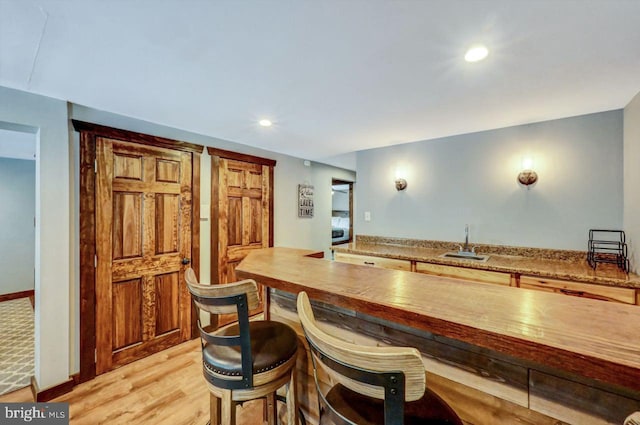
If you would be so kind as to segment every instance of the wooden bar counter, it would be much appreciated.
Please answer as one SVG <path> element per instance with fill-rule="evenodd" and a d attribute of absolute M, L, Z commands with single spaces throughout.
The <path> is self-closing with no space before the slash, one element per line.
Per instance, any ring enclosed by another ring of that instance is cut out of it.
<path fill-rule="evenodd" d="M 400 326 L 426 332 L 487 350 L 545 368 L 600 384 L 630 400 L 631 405 L 640 398 L 640 309 L 633 306 L 597 300 L 566 297 L 555 294 L 504 286 L 483 284 L 415 273 L 353 265 L 315 258 L 312 251 L 284 248 L 270 248 L 253 252 L 235 269 L 239 278 L 251 278 L 268 287 L 294 294 L 304 290 L 314 300 L 394 323 Z"/>

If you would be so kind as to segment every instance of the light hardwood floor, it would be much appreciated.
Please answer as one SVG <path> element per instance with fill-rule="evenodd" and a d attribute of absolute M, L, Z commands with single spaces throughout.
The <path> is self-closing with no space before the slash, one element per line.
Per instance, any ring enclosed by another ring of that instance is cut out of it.
<path fill-rule="evenodd" d="M 209 393 L 202 372 L 200 343 L 197 339 L 179 345 L 99 376 L 93 380 L 76 386 L 73 391 L 52 401 L 57 402 L 68 402 L 70 406 L 70 423 L 75 425 L 120 424 L 134 425 L 139 424 L 193 425 L 206 424 L 209 418 Z M 262 401 L 253 401 L 238 407 L 238 424 L 254 425 L 262 423 Z M 0 402 L 33 401 L 29 389 L 17 391 L 0 398 Z"/>
<path fill-rule="evenodd" d="M 33 402 L 33 397 L 31 387 L 26 387 L 0 396 L 0 403 L 16 403 L 29 402 Z"/>

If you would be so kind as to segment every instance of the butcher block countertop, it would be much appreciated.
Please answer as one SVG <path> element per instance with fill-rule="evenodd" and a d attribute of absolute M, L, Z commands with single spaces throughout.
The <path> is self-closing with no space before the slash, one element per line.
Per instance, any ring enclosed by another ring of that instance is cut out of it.
<path fill-rule="evenodd" d="M 635 306 L 573 297 L 566 297 L 544 292 L 498 285 L 489 285 L 425 274 L 356 265 L 309 257 L 314 252 L 287 248 L 269 248 L 251 252 L 235 269 L 239 278 L 251 278 L 266 286 L 293 293 L 304 291 L 313 299 L 360 312 L 411 327 L 458 340 L 519 358 L 635 391 L 640 391 L 640 344 L 637 336 L 640 325 L 640 309 Z"/>
<path fill-rule="evenodd" d="M 331 248 L 336 252 L 374 256 L 477 269 L 576 281 L 595 284 L 640 289 L 640 276 L 632 273 L 626 274 L 612 264 L 598 264 L 595 270 L 590 267 L 586 260 L 586 252 L 488 245 L 477 245 L 476 252 L 481 255 L 491 255 L 487 262 L 441 257 L 444 253 L 457 251 L 459 246 L 451 242 L 427 241 L 369 236 L 358 236 L 355 243 L 336 245 Z"/>

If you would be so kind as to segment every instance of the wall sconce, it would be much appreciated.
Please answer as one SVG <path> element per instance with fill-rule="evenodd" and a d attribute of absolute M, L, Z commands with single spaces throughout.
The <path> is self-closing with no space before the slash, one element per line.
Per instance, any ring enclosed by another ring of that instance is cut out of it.
<path fill-rule="evenodd" d="M 407 175 L 407 171 L 405 166 L 403 165 L 398 165 L 395 170 L 395 186 L 397 191 L 402 191 L 406 189 L 407 187 L 407 181 L 406 179 Z"/>
<path fill-rule="evenodd" d="M 396 178 L 395 182 L 395 186 L 398 192 L 406 189 L 407 185 L 407 181 L 403 178 Z"/>
<path fill-rule="evenodd" d="M 531 185 L 537 182 L 538 176 L 536 172 L 532 170 L 533 166 L 533 162 L 531 158 L 524 158 L 522 162 L 522 166 L 523 170 L 519 173 L 518 178 L 519 183 L 525 186 L 529 189 Z"/>

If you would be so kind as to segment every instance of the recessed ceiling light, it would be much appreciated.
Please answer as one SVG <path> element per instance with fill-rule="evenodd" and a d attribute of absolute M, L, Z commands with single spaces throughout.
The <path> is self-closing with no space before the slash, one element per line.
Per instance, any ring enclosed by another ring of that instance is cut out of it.
<path fill-rule="evenodd" d="M 268 127 L 272 126 L 272 122 L 270 120 L 266 119 L 261 119 L 259 122 L 260 125 L 264 127 Z"/>
<path fill-rule="evenodd" d="M 474 45 L 466 52 L 465 57 L 466 62 L 477 62 L 482 60 L 487 57 L 489 52 L 487 48 L 483 45 Z"/>

